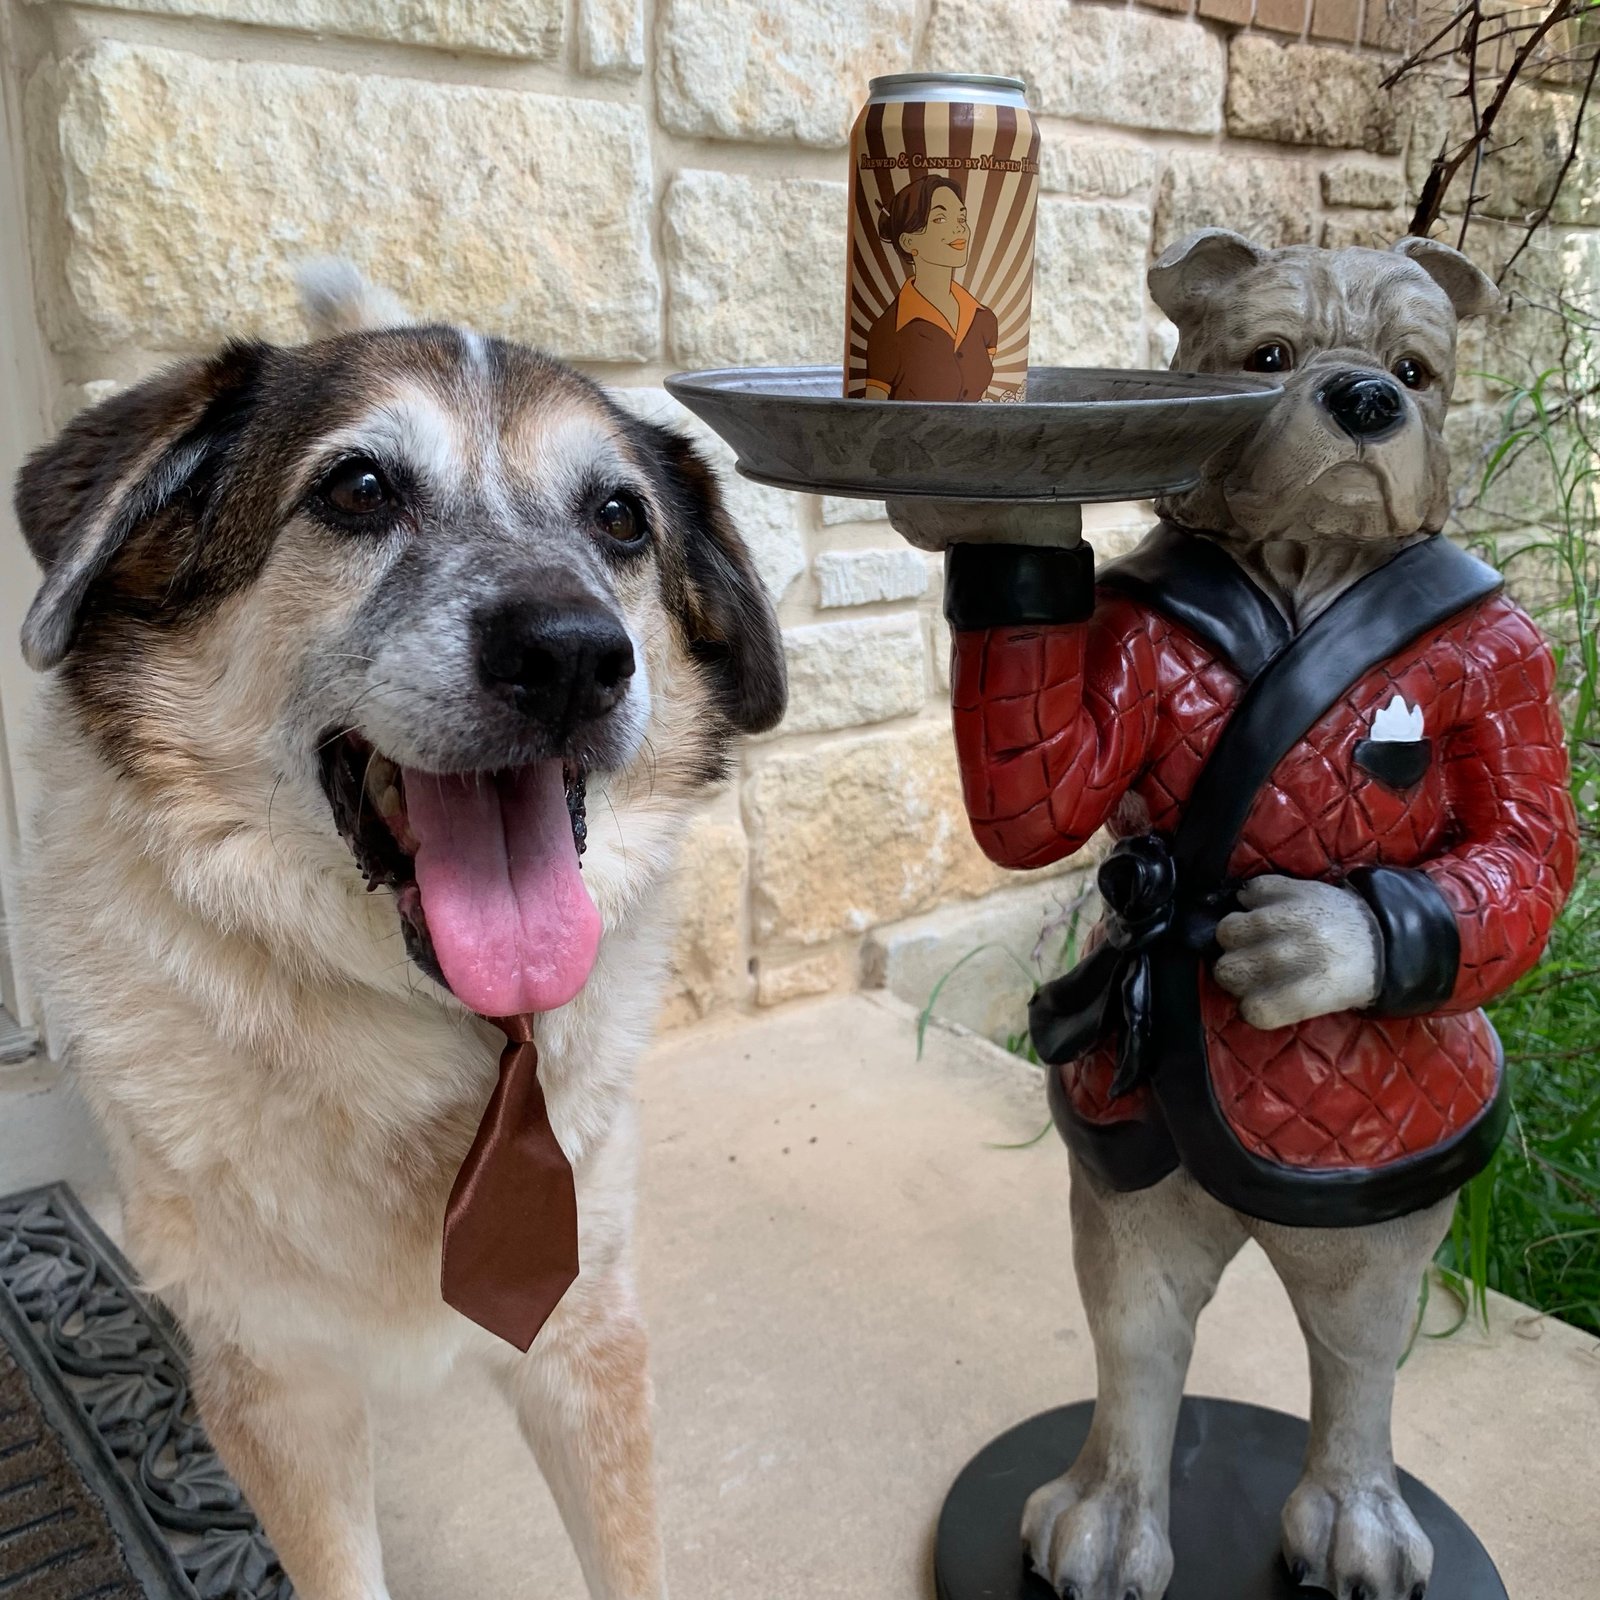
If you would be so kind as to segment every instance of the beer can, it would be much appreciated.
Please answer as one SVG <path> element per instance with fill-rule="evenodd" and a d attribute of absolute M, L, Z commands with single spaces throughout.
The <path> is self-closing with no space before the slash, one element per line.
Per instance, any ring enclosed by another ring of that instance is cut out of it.
<path fill-rule="evenodd" d="M 848 397 L 948 401 L 1018 401 L 1025 395 L 1033 273 L 1040 137 L 1018 78 L 921 73 L 876 77 L 851 133 L 844 392 Z"/>

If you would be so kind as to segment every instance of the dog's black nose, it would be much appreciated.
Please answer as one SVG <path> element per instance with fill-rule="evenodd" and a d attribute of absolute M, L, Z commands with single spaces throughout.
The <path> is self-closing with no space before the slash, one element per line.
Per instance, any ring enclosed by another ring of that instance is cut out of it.
<path fill-rule="evenodd" d="M 1322 403 L 1338 425 L 1351 437 L 1358 440 L 1371 440 L 1393 431 L 1405 418 L 1405 402 L 1399 386 L 1386 375 L 1350 370 L 1332 380 L 1321 392 Z"/>
<path fill-rule="evenodd" d="M 478 618 L 478 661 L 481 678 L 488 688 L 509 693 L 519 711 L 561 737 L 612 709 L 622 698 L 636 667 L 632 644 L 619 619 L 600 602 L 589 600 L 555 603 L 537 598 L 500 603 Z"/>

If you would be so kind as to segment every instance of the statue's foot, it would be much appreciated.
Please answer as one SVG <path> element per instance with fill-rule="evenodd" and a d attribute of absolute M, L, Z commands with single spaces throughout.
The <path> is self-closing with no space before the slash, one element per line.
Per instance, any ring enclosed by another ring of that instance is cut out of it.
<path fill-rule="evenodd" d="M 1288 1501 L 1283 1512 L 1284 1557 L 1297 1584 L 1325 1589 L 1339 1600 L 1422 1600 L 1431 1572 L 1433 1553 L 1431 1544 L 1395 1487 L 1381 1480 L 1330 1486 L 1310 1476 L 1302 1480 Z"/>
<path fill-rule="evenodd" d="M 1025 1506 L 1022 1533 L 1034 1568 L 1050 1582 L 1063 1600 L 1161 1600 L 1173 1573 L 1173 1557 L 1167 1533 L 1153 1498 L 1128 1481 L 1115 1484 L 1082 1481 L 1071 1472 L 1035 1491 Z"/>

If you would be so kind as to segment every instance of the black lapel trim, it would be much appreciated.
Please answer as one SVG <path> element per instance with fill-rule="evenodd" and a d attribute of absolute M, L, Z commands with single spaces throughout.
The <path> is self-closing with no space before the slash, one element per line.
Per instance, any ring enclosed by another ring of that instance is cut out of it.
<path fill-rule="evenodd" d="M 1500 575 L 1437 536 L 1407 549 L 1344 593 L 1250 684 L 1200 775 L 1172 841 L 1179 882 L 1193 904 L 1223 893 L 1228 860 L 1258 794 L 1278 763 L 1354 682 L 1416 638 L 1500 588 Z M 1158 1067 L 1151 1084 L 1184 1166 L 1217 1200 L 1249 1215 L 1288 1226 L 1342 1227 L 1374 1223 L 1421 1209 L 1456 1189 L 1485 1166 L 1502 1138 L 1509 1110 L 1502 1069 L 1494 1098 L 1472 1124 L 1433 1150 L 1374 1169 L 1300 1170 L 1259 1157 L 1241 1144 L 1216 1099 L 1199 996 L 1201 957 L 1192 940 L 1155 951 L 1153 976 L 1158 1002 Z"/>
<path fill-rule="evenodd" d="M 1229 662 L 1246 681 L 1252 680 L 1292 639 L 1290 624 L 1276 606 L 1231 557 L 1212 540 L 1163 521 L 1128 555 L 1107 565 L 1098 576 L 1098 583 L 1128 595 L 1183 626 Z"/>
<path fill-rule="evenodd" d="M 1169 1175 L 1179 1164 L 1178 1153 L 1157 1102 L 1151 1102 L 1142 1116 L 1104 1124 L 1093 1124 L 1076 1115 L 1058 1065 L 1046 1065 L 1049 1110 L 1058 1133 L 1067 1146 L 1098 1180 L 1116 1192 L 1130 1192 L 1147 1188 Z"/>
<path fill-rule="evenodd" d="M 1172 842 L 1180 882 L 1191 893 L 1204 893 L 1220 884 L 1239 834 L 1262 787 L 1279 762 L 1353 683 L 1416 638 L 1502 586 L 1496 571 L 1437 535 L 1405 550 L 1348 589 L 1284 649 L 1267 672 L 1250 683 L 1201 772 Z"/>

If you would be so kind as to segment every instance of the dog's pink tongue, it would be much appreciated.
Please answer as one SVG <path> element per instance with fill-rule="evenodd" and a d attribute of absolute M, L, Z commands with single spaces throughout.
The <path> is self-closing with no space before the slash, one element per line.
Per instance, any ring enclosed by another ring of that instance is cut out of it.
<path fill-rule="evenodd" d="M 498 775 L 448 776 L 405 770 L 406 818 L 419 843 L 415 856 L 416 878 L 434 950 L 450 989 L 465 1005 L 484 1016 L 501 1017 L 549 1010 L 571 1001 L 586 981 L 596 959 L 601 929 L 599 914 L 582 880 L 559 759 Z"/>

